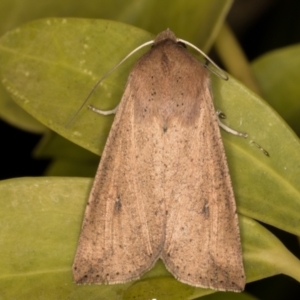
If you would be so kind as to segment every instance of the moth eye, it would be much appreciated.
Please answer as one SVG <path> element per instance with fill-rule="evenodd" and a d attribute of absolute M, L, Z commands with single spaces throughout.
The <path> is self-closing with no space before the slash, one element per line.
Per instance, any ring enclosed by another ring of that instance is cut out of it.
<path fill-rule="evenodd" d="M 185 43 L 181 42 L 176 43 L 184 48 L 187 48 Z"/>

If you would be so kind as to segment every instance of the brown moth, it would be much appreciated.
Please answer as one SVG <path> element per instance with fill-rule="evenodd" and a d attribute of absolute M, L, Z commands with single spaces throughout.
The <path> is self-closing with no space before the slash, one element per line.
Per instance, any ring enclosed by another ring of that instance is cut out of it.
<path fill-rule="evenodd" d="M 208 70 L 187 51 L 170 30 L 166 30 L 158 35 L 151 50 L 139 59 L 130 73 L 124 94 L 119 105 L 100 163 L 90 195 L 85 214 L 73 269 L 75 281 L 79 284 L 107 284 L 122 283 L 137 279 L 154 265 L 159 258 L 163 260 L 167 268 L 178 280 L 192 286 L 210 288 L 220 290 L 243 291 L 245 283 L 245 278 L 236 205 L 227 163 L 210 89 L 210 80 Z"/>

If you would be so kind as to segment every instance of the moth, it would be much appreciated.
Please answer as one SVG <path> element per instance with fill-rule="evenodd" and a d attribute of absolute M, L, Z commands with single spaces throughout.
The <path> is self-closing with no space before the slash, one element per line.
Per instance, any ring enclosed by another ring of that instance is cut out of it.
<path fill-rule="evenodd" d="M 237 210 L 231 180 L 219 128 L 219 122 L 214 108 L 210 86 L 209 70 L 187 51 L 181 40 L 177 39 L 172 31 L 166 30 L 159 34 L 154 41 L 151 49 L 137 61 L 130 74 L 101 158 L 87 205 L 73 268 L 73 275 L 77 284 L 108 284 L 123 283 L 137 279 L 152 267 L 158 259 L 162 259 L 166 267 L 179 281 L 197 287 L 204 287 L 220 290 L 243 291 L 245 283 Z"/>

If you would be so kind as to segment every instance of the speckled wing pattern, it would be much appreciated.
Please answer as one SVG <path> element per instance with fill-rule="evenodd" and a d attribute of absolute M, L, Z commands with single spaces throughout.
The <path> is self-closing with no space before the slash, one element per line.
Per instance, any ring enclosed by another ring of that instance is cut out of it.
<path fill-rule="evenodd" d="M 210 80 L 206 69 L 181 45 L 177 44 L 172 32 L 166 31 L 158 36 L 152 49 L 139 60 L 132 70 L 101 159 L 86 211 L 81 234 L 73 268 L 76 283 L 118 283 L 136 279 L 152 267 L 159 257 L 163 260 L 168 270 L 180 281 L 193 286 L 206 287 L 221 290 L 241 291 L 244 287 L 245 281 L 238 221 L 234 196 L 224 150 L 210 92 Z"/>
<path fill-rule="evenodd" d="M 164 235 L 162 224 L 166 221 L 164 216 L 163 199 L 158 200 L 162 192 L 159 187 L 155 185 L 157 179 L 150 181 L 153 174 L 149 174 L 148 168 L 152 169 L 154 162 L 158 160 L 152 150 L 158 137 L 152 138 L 149 134 L 154 133 L 154 128 L 148 128 L 147 134 L 138 141 L 134 119 L 134 103 L 131 93 L 131 85 L 129 81 L 118 110 L 105 147 L 90 195 L 84 218 L 82 229 L 73 268 L 74 278 L 77 283 L 120 283 L 139 278 L 141 274 L 151 268 L 160 255 L 163 245 Z M 151 151 L 148 156 L 143 153 Z"/>

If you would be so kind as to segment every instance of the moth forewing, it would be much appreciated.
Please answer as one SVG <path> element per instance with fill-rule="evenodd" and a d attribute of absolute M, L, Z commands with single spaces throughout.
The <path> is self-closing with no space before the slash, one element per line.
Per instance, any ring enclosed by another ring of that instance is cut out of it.
<path fill-rule="evenodd" d="M 131 72 L 105 147 L 88 202 L 73 268 L 76 283 L 119 283 L 137 279 L 153 266 L 157 259 L 161 258 L 170 272 L 180 281 L 190 285 L 221 290 L 242 291 L 245 284 L 245 279 L 236 206 L 224 149 L 210 91 L 210 81 L 208 72 L 177 40 L 175 36 L 169 29 L 158 35 L 151 50 L 138 61 Z"/>

